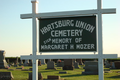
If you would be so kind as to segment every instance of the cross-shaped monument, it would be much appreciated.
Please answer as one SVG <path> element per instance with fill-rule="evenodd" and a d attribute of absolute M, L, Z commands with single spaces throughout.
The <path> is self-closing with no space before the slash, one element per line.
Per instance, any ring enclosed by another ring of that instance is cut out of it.
<path fill-rule="evenodd" d="M 26 56 L 21 56 L 21 59 L 32 59 L 33 61 L 33 65 L 32 63 L 33 68 L 32 77 L 33 75 L 32 80 L 38 80 L 38 59 L 77 59 L 81 58 L 79 59 L 89 58 L 89 59 L 93 58 L 97 58 L 98 60 L 99 72 L 98 70 L 99 74 L 99 80 L 104 80 L 103 69 L 103 59 L 106 58 L 117 58 L 117 54 L 103 54 L 102 41 L 102 14 L 107 14 L 116 13 L 116 9 L 102 9 L 102 0 L 97 0 L 97 9 L 91 10 L 74 11 L 72 11 L 58 12 L 44 13 L 40 13 L 36 12 L 38 11 L 38 0 L 31 0 L 32 4 L 32 14 L 21 14 L 21 19 L 25 19 L 32 18 L 32 27 L 33 33 L 32 38 L 33 40 L 32 45 L 33 43 L 32 54 L 34 55 Z M 97 24 L 98 22 L 97 26 L 98 36 L 97 34 L 98 38 L 98 54 L 90 54 L 86 55 L 74 54 L 70 55 L 72 54 L 64 55 L 42 55 L 42 52 L 41 55 L 37 55 L 38 51 L 37 53 L 37 18 L 47 18 L 58 17 L 71 16 L 80 15 L 78 16 L 83 15 L 90 15 L 92 14 L 97 15 Z"/>

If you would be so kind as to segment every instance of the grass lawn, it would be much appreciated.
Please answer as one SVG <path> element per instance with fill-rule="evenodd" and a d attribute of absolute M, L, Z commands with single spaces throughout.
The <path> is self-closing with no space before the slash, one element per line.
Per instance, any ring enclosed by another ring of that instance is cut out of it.
<path fill-rule="evenodd" d="M 43 78 L 46 79 L 47 79 L 47 75 L 59 75 L 60 77 L 65 79 L 66 80 L 98 80 L 98 75 L 82 75 L 82 71 L 84 71 L 83 67 L 82 69 L 83 66 L 80 66 L 80 69 L 68 70 L 63 70 L 68 72 L 66 73 L 68 74 L 59 74 L 59 71 L 63 71 L 62 68 L 63 67 L 56 67 L 56 70 L 49 70 L 47 69 L 46 71 L 47 65 L 41 65 L 43 66 L 39 66 L 38 69 L 39 72 L 42 73 Z M 14 80 L 28 80 L 28 73 L 33 71 L 26 71 L 28 70 L 24 71 L 20 70 L 21 69 L 16 69 L 16 67 L 11 67 L 8 69 L 0 69 L 0 72 L 12 72 L 13 76 L 14 76 Z M 109 73 L 108 72 L 104 73 L 104 80 L 120 80 L 120 69 L 111 69 Z M 28 69 L 33 67 L 28 66 L 30 67 L 24 67 L 24 69 Z M 10 69 L 14 69 L 15 70 L 10 70 Z M 22 67 L 20 66 L 19 66 L 20 68 Z"/>

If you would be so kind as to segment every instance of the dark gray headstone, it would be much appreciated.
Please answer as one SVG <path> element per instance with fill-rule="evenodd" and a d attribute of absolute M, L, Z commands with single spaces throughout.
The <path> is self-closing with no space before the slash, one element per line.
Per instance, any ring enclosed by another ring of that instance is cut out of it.
<path fill-rule="evenodd" d="M 50 59 L 48 59 L 48 62 L 52 60 Z"/>
<path fill-rule="evenodd" d="M 98 62 L 96 61 L 86 61 L 85 64 L 85 72 L 82 72 L 82 74 L 94 75 L 98 75 Z"/>
<path fill-rule="evenodd" d="M 62 62 L 57 62 L 57 67 L 64 67 L 64 61 L 60 61 Z"/>
<path fill-rule="evenodd" d="M 71 59 L 64 59 L 64 65 L 63 70 L 73 70 L 74 68 L 73 64 L 73 60 Z"/>
<path fill-rule="evenodd" d="M 29 60 L 28 66 L 32 66 L 33 61 L 31 60 Z"/>
<path fill-rule="evenodd" d="M 18 67 L 17 62 L 17 60 L 15 60 L 14 63 L 14 67 Z"/>
<path fill-rule="evenodd" d="M 19 66 L 22 66 L 23 65 L 23 61 L 21 60 L 19 64 Z"/>
<path fill-rule="evenodd" d="M 120 69 L 120 61 L 116 61 L 114 62 L 115 66 L 116 69 Z"/>
<path fill-rule="evenodd" d="M 116 69 L 114 62 L 110 63 L 112 64 L 111 68 L 114 69 Z"/>
<path fill-rule="evenodd" d="M 16 57 L 16 60 L 18 66 L 18 57 Z"/>
<path fill-rule="evenodd" d="M 41 66 L 41 60 L 38 61 L 38 66 Z"/>
<path fill-rule="evenodd" d="M 60 76 L 47 76 L 47 79 L 55 79 L 60 80 Z"/>
<path fill-rule="evenodd" d="M 105 68 L 110 68 L 111 66 L 111 65 L 106 59 L 105 64 Z"/>
<path fill-rule="evenodd" d="M 24 69 L 22 68 L 15 68 L 18 69 Z"/>
<path fill-rule="evenodd" d="M 5 51 L 1 51 L 0 49 L 0 68 L 7 68 L 8 67 L 7 63 L 5 59 Z"/>
<path fill-rule="evenodd" d="M 59 74 L 67 74 L 67 72 L 65 71 L 60 71 Z"/>
<path fill-rule="evenodd" d="M 0 72 L 0 80 L 13 80 L 14 78 L 12 74 L 12 72 Z"/>
<path fill-rule="evenodd" d="M 38 73 L 38 80 L 43 80 L 42 74 L 40 73 Z M 29 73 L 29 79 L 27 80 L 32 80 L 32 73 Z"/>
<path fill-rule="evenodd" d="M 48 61 L 47 64 L 47 69 L 55 69 L 55 63 L 52 61 Z"/>
<path fill-rule="evenodd" d="M 32 68 L 29 68 L 29 71 L 32 71 Z"/>

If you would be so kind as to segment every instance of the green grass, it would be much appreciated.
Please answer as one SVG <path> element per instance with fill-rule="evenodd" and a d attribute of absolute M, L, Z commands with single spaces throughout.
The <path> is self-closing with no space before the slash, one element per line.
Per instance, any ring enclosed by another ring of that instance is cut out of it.
<path fill-rule="evenodd" d="M 66 74 L 59 74 L 59 71 L 63 71 L 61 67 L 56 67 L 56 70 L 49 70 L 47 69 L 46 71 L 47 65 L 43 65 L 38 67 L 38 72 L 42 73 L 43 78 L 46 79 L 47 79 L 47 75 L 56 75 L 60 76 L 60 77 L 65 79 L 66 80 L 98 80 L 98 75 L 82 75 L 82 71 L 84 71 L 83 67 L 82 69 L 83 66 L 80 66 L 80 69 L 68 70 L 63 70 L 69 72 Z M 14 76 L 14 80 L 28 80 L 28 73 L 33 71 L 24 71 L 17 69 L 15 68 L 17 67 L 9 67 L 11 68 L 7 69 L 0 69 L 0 72 L 3 72 L 1 71 L 6 72 L 12 72 L 13 76 Z M 104 80 L 120 80 L 120 69 L 111 69 L 109 73 L 104 73 Z M 28 69 L 33 67 L 24 67 L 24 69 Z M 10 69 L 14 69 L 14 71 L 10 70 L 9 69 Z"/>

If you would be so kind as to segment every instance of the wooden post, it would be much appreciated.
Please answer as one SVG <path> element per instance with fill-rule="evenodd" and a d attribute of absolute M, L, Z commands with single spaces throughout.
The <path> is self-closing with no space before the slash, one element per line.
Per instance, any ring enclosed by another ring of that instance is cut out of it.
<path fill-rule="evenodd" d="M 37 13 L 38 9 L 38 1 L 37 0 L 33 0 L 31 1 L 32 5 L 32 16 L 33 14 L 32 21 L 32 28 L 33 32 L 32 30 L 32 35 L 33 43 L 32 41 L 33 48 L 32 46 L 33 60 L 33 65 L 32 63 L 33 68 L 32 71 L 33 69 L 32 76 L 32 80 L 38 80 L 38 60 L 36 59 L 37 49 L 37 19 L 34 15 Z"/>

